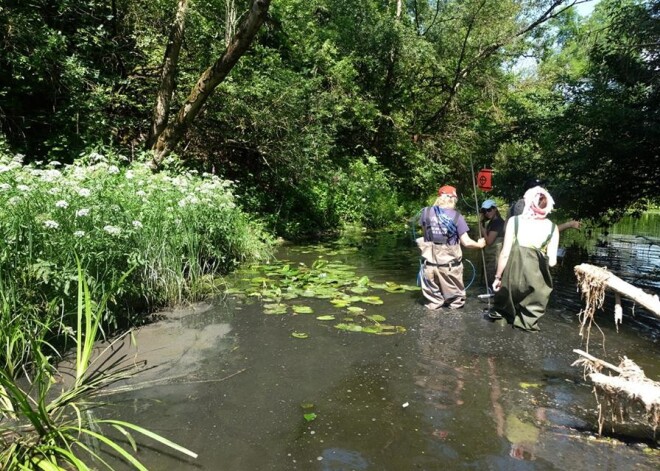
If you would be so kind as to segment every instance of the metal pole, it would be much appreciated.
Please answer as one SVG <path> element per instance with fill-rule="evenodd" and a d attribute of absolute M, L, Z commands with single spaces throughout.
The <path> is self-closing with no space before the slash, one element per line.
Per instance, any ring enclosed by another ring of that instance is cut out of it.
<path fill-rule="evenodd" d="M 479 207 L 476 188 L 476 183 L 472 158 L 470 155 L 471 166 L 472 182 L 474 194 L 475 206 L 477 218 L 477 222 L 479 230 L 479 236 L 481 236 L 481 227 L 480 218 Z M 486 287 L 486 294 L 490 294 L 488 283 L 484 249 L 480 249 L 483 267 L 484 279 Z M 489 306 L 490 308 L 490 296 L 488 299 Z"/>

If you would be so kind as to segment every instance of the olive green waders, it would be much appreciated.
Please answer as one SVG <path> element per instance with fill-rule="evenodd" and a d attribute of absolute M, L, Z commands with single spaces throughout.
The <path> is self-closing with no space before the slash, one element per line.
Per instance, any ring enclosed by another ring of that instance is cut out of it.
<path fill-rule="evenodd" d="M 545 247 L 549 241 L 555 229 L 554 223 L 551 232 L 543 245 L 543 249 L 519 246 L 517 239 L 518 223 L 516 218 L 515 225 L 515 236 L 510 255 L 502 277 L 500 290 L 496 292 L 494 302 L 494 310 L 515 327 L 528 331 L 539 331 L 538 320 L 544 315 L 550 295 L 553 289 L 553 285 L 547 256 L 544 252 Z"/>

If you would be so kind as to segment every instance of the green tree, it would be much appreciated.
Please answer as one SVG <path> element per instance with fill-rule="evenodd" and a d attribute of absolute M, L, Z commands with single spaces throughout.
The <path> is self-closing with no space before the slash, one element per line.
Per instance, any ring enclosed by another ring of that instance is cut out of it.
<path fill-rule="evenodd" d="M 561 206 L 576 216 L 612 222 L 629 210 L 642 212 L 650 203 L 658 201 L 657 183 L 660 173 L 657 163 L 658 137 L 658 60 L 659 48 L 658 5 L 634 0 L 602 0 L 590 20 L 582 22 L 574 15 L 567 15 L 555 25 L 553 41 L 544 49 L 537 76 L 522 84 L 507 105 L 508 121 L 502 134 L 495 167 L 504 182 L 522 181 L 531 174 L 548 179 L 551 192 L 557 196 Z M 510 196 L 512 185 L 500 192 Z"/>
<path fill-rule="evenodd" d="M 176 72 L 188 5 L 188 0 L 179 0 L 166 51 L 161 74 L 161 81 L 152 120 L 151 134 L 148 141 L 154 154 L 153 162 L 156 167 L 160 166 L 162 160 L 176 148 L 190 124 L 195 119 L 210 96 L 219 84 L 225 80 L 229 73 L 249 47 L 266 17 L 271 0 L 252 0 L 250 9 L 229 37 L 224 50 L 211 66 L 202 72 L 186 99 L 181 105 L 177 114 L 172 120 L 168 122 L 170 98 L 173 92 Z M 234 12 L 231 7 L 228 12 Z"/>

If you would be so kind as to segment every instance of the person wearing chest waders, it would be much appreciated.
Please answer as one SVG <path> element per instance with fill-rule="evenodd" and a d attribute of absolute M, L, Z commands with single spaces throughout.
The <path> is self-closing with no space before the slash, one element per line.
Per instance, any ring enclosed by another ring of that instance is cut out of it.
<path fill-rule="evenodd" d="M 515 327 L 528 331 L 539 331 L 538 321 L 544 315 L 553 286 L 550 270 L 557 262 L 557 251 L 559 240 L 559 231 L 556 225 L 546 218 L 554 207 L 554 201 L 546 190 L 538 186 L 527 190 L 524 196 L 525 205 L 522 215 L 510 218 L 507 222 L 504 241 L 492 287 L 495 292 L 494 307 L 489 316 L 492 320 L 504 318 Z"/>
<path fill-rule="evenodd" d="M 481 235 L 485 238 L 486 246 L 484 249 L 484 257 L 486 268 L 486 274 L 489 287 L 493 283 L 499 257 L 503 244 L 505 229 L 505 223 L 500 214 L 495 201 L 491 199 L 487 199 L 482 203 L 480 211 L 481 215 L 480 220 L 480 227 Z"/>
<path fill-rule="evenodd" d="M 421 251 L 422 258 L 421 283 L 422 290 L 425 300 L 425 307 L 429 309 L 438 309 L 445 306 L 454 309 L 462 308 L 465 304 L 466 294 L 463 279 L 463 270 L 461 245 L 467 248 L 483 248 L 486 242 L 482 237 L 477 241 L 472 240 L 467 233 L 469 229 L 464 218 L 455 208 L 458 197 L 455 187 L 447 185 L 441 187 L 438 191 L 438 197 L 433 205 L 422 209 L 420 219 L 420 224 L 423 229 L 424 236 L 416 239 L 417 244 Z"/>
<path fill-rule="evenodd" d="M 521 215 L 525 207 L 525 203 L 524 198 L 520 198 L 520 199 L 510 204 L 508 214 L 507 221 L 513 217 Z M 557 225 L 559 232 L 562 232 L 567 229 L 581 229 L 581 222 L 578 220 L 570 220 Z M 530 178 L 525 182 L 524 187 L 525 192 L 531 188 L 544 186 L 545 182 L 537 178 Z"/>

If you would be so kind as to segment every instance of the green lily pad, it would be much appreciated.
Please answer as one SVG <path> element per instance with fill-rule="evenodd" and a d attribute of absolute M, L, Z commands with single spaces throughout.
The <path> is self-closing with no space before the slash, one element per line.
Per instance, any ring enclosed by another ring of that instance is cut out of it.
<path fill-rule="evenodd" d="M 366 333 L 377 334 L 382 332 L 382 329 L 378 326 L 374 325 L 372 326 L 365 326 L 362 328 L 362 332 Z"/>
<path fill-rule="evenodd" d="M 387 288 L 387 285 L 384 283 L 369 283 L 369 286 L 372 288 L 377 289 L 381 289 L 383 290 Z"/>
<path fill-rule="evenodd" d="M 372 315 L 367 316 L 367 318 L 375 322 L 382 322 L 386 320 L 386 319 L 384 316 L 376 314 Z"/>
<path fill-rule="evenodd" d="M 367 288 L 363 286 L 356 286 L 349 289 L 349 291 L 350 291 L 357 294 L 362 294 L 368 292 L 368 288 Z"/>
<path fill-rule="evenodd" d="M 401 287 L 399 286 L 394 287 L 392 286 L 388 286 L 390 287 L 385 288 L 385 292 L 386 291 L 390 293 L 402 293 L 406 291 Z"/>
<path fill-rule="evenodd" d="M 307 333 L 294 331 L 291 335 L 295 338 L 302 339 L 306 339 L 310 336 Z"/>
<path fill-rule="evenodd" d="M 264 283 L 270 281 L 268 278 L 264 277 L 257 277 L 250 279 L 250 281 L 253 284 L 259 284 Z"/>
<path fill-rule="evenodd" d="M 316 419 L 317 417 L 316 413 L 312 413 L 307 413 L 303 415 L 306 421 L 309 422 L 310 422 Z"/>
<path fill-rule="evenodd" d="M 406 291 L 419 291 L 421 288 L 417 286 L 411 285 L 400 285 L 400 287 L 404 289 Z"/>
<path fill-rule="evenodd" d="M 292 309 L 295 314 L 311 314 L 313 313 L 313 309 L 311 307 L 302 305 L 294 305 L 293 304 Z"/>
<path fill-rule="evenodd" d="M 323 315 L 321 316 L 317 316 L 316 318 L 317 320 L 326 321 L 330 321 L 335 320 L 335 316 L 331 315 Z"/>
<path fill-rule="evenodd" d="M 342 299 L 334 299 L 330 301 L 332 304 L 339 308 L 345 307 L 350 305 L 350 303 L 348 300 Z"/>
<path fill-rule="evenodd" d="M 286 313 L 288 309 L 287 305 L 278 303 L 274 304 L 265 304 L 264 307 L 264 313 L 268 315 L 279 315 L 286 314 Z"/>
<path fill-rule="evenodd" d="M 365 311 L 365 309 L 358 307 L 354 306 L 350 306 L 346 309 L 350 312 L 353 313 L 361 313 Z"/>
<path fill-rule="evenodd" d="M 366 296 L 366 297 L 359 298 L 361 302 L 374 305 L 380 305 L 384 304 L 383 300 L 380 297 L 376 296 Z"/>
<path fill-rule="evenodd" d="M 356 324 L 351 324 L 342 323 L 335 325 L 335 328 L 342 330 L 353 332 L 361 332 L 363 328 L 360 325 Z"/>
<path fill-rule="evenodd" d="M 365 287 L 367 286 L 369 282 L 369 278 L 366 276 L 364 276 L 359 279 L 358 278 L 357 284 L 358 286 Z"/>

